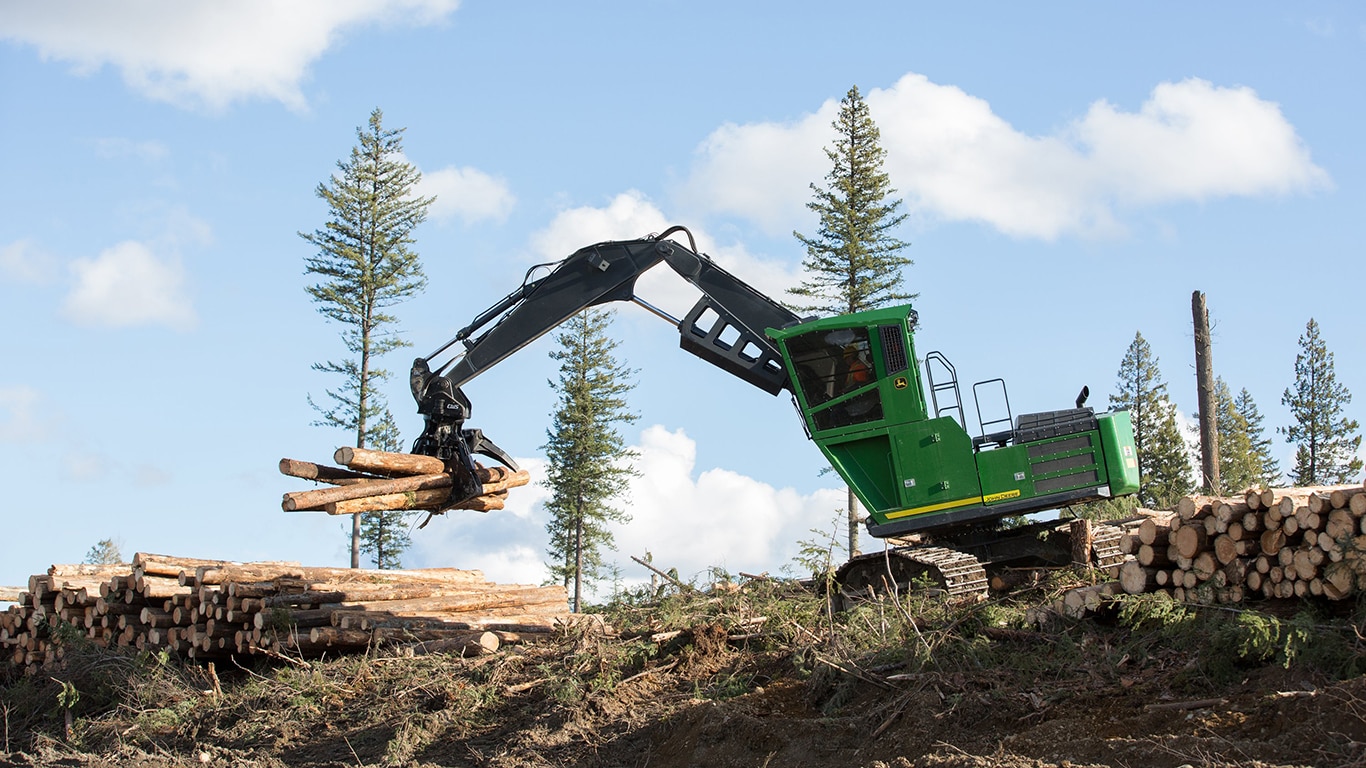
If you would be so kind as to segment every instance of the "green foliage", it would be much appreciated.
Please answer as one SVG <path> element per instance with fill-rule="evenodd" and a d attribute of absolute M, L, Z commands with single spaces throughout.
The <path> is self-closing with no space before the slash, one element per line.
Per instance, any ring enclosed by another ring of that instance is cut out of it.
<path fill-rule="evenodd" d="M 1071 517 L 1079 519 L 1090 519 L 1095 521 L 1120 520 L 1130 517 L 1138 505 L 1138 499 L 1132 495 L 1117 498 L 1113 498 L 1071 506 L 1066 509 Z"/>
<path fill-rule="evenodd" d="M 1279 483 L 1280 475 L 1279 461 L 1274 457 L 1272 437 L 1265 436 L 1263 424 L 1264 419 L 1245 387 L 1234 400 L 1234 409 L 1246 425 L 1256 465 L 1260 473 L 1257 484 L 1268 486 L 1273 486 Z"/>
<path fill-rule="evenodd" d="M 815 528 L 808 529 L 813 538 L 798 540 L 798 551 L 791 563 L 784 567 L 784 572 L 797 572 L 803 577 L 809 577 L 815 580 L 828 582 L 834 575 L 838 564 L 844 561 L 848 551 L 841 544 L 840 531 L 845 513 L 841 509 L 834 520 L 830 532 Z"/>
<path fill-rule="evenodd" d="M 1141 333 L 1137 333 L 1120 364 L 1115 394 L 1109 396 L 1110 407 L 1129 411 L 1134 431 L 1136 451 L 1140 466 L 1140 482 L 1139 499 L 1144 506 L 1155 509 L 1168 508 L 1195 486 L 1191 474 L 1190 451 L 1177 423 L 1175 406 L 1168 399 L 1166 383 L 1162 379 L 1157 360 Z"/>
<path fill-rule="evenodd" d="M 1223 378 L 1217 378 L 1215 390 L 1221 485 L 1223 491 L 1236 491 L 1274 485 L 1280 469 L 1271 454 L 1271 439 L 1263 437 L 1262 418 L 1248 391 L 1244 388 L 1235 399 Z"/>
<path fill-rule="evenodd" d="M 82 562 L 88 564 L 118 564 L 123 562 L 120 547 L 111 539 L 102 539 L 90 548 Z"/>
<path fill-rule="evenodd" d="M 1333 355 L 1322 340 L 1317 323 L 1311 317 L 1299 342 L 1300 352 L 1295 356 L 1295 383 L 1283 393 L 1282 404 L 1289 407 L 1295 423 L 1279 430 L 1296 448 L 1295 465 L 1291 473 L 1291 481 L 1299 486 L 1345 483 L 1362 470 L 1363 462 L 1357 454 L 1361 444 L 1358 421 L 1345 417 L 1343 410 L 1352 400 L 1347 388 L 1336 380 Z"/>
<path fill-rule="evenodd" d="M 880 145 L 880 133 L 856 85 L 847 92 L 833 126 L 836 133 L 835 144 L 825 150 L 831 165 L 825 188 L 811 183 L 814 199 L 806 206 L 820 217 L 816 235 L 793 234 L 805 248 L 803 283 L 788 291 L 801 300 L 791 305 L 798 311 L 831 315 L 864 311 L 915 297 L 903 291 L 904 269 L 914 262 L 900 253 L 910 245 L 894 237 L 891 232 L 907 218 L 883 168 L 886 152 Z M 849 488 L 847 505 L 848 553 L 858 553 L 859 521 L 858 499 Z"/>
<path fill-rule="evenodd" d="M 813 238 L 794 231 L 794 236 L 805 246 L 807 255 L 802 265 L 807 275 L 802 285 L 789 291 L 810 303 L 795 305 L 798 310 L 835 314 L 861 311 L 914 297 L 902 291 L 903 268 L 914 263 L 900 254 L 908 245 L 890 234 L 907 216 L 898 212 L 902 201 L 889 199 L 895 192 L 882 166 L 887 152 L 880 146 L 880 133 L 857 87 L 851 88 L 842 101 L 840 112 L 833 124 L 837 137 L 834 146 L 825 150 L 832 165 L 824 188 L 811 184 L 815 199 L 806 206 L 820 216 L 819 228 Z"/>
<path fill-rule="evenodd" d="M 424 220 L 433 198 L 414 195 L 422 173 L 402 158 L 402 129 L 385 129 L 381 109 L 374 109 L 365 128 L 357 128 L 358 145 L 352 148 L 349 160 L 337 162 L 339 173 L 317 187 L 316 194 L 327 203 L 330 217 L 323 228 L 299 235 L 318 250 L 305 260 L 306 272 L 320 280 L 306 289 L 325 318 L 343 325 L 342 338 L 350 358 L 313 364 L 316 371 L 342 376 L 342 385 L 326 392 L 332 404 L 327 408 L 308 400 L 321 416 L 317 424 L 353 431 L 357 447 L 366 447 L 380 436 L 382 416 L 388 410 L 378 385 L 391 375 L 376 363 L 387 352 L 408 345 L 392 328 L 398 319 L 385 311 L 421 291 L 427 283 L 416 251 L 412 250 L 414 229 Z M 360 566 L 360 519 L 352 517 L 352 567 Z"/>
<path fill-rule="evenodd" d="M 555 338 L 559 346 L 550 356 L 561 363 L 558 384 L 551 384 L 561 394 L 544 447 L 547 459 L 546 482 L 552 494 L 546 506 L 551 518 L 547 525 L 551 576 L 572 588 L 572 606 L 577 612 L 582 604 L 582 587 L 610 575 L 604 568 L 603 552 L 614 544 L 610 524 L 629 521 L 629 516 L 614 504 L 637 473 L 631 465 L 634 453 L 627 448 L 617 427 L 634 422 L 638 417 L 627 408 L 626 396 L 633 387 L 632 371 L 617 362 L 613 354 L 617 344 L 606 333 L 614 314 L 611 310 L 589 308 L 567 321 Z"/>
<path fill-rule="evenodd" d="M 411 541 L 409 533 L 414 513 L 406 510 L 388 510 L 360 513 L 360 552 L 369 556 L 372 564 L 378 569 L 402 569 L 402 553 L 410 547 Z M 376 426 L 372 444 L 377 450 L 397 452 L 402 450 L 400 433 L 390 411 L 386 408 Z"/>

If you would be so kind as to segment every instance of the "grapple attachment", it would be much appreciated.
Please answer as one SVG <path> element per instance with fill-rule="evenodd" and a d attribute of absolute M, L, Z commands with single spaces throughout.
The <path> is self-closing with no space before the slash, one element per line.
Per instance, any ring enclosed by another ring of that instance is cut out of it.
<path fill-rule="evenodd" d="M 468 429 L 463 426 L 472 410 L 471 402 L 459 387 L 454 387 L 448 379 L 431 373 L 425 360 L 420 358 L 414 364 L 410 379 L 410 384 L 418 404 L 418 411 L 425 419 L 424 430 L 414 442 L 412 453 L 437 457 L 445 462 L 454 482 L 448 508 L 482 494 L 483 486 L 477 474 L 474 454 L 487 456 L 515 471 L 520 469 L 512 458 L 478 429 Z"/>

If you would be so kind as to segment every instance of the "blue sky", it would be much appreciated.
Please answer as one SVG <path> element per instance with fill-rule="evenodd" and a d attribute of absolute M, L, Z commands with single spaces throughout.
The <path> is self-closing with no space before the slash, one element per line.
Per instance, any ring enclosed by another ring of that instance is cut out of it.
<path fill-rule="evenodd" d="M 802 277 L 794 230 L 813 232 L 809 183 L 822 181 L 838 99 L 857 84 L 882 132 L 889 175 L 910 214 L 900 234 L 915 264 L 904 273 L 922 319 L 918 348 L 945 352 L 965 383 L 1004 376 L 1015 413 L 1066 407 L 1083 383 L 1102 407 L 1135 332 L 1149 339 L 1178 408 L 1195 412 L 1190 293 L 1206 291 L 1214 323 L 1216 373 L 1252 394 L 1271 428 L 1289 423 L 1279 397 L 1292 380 L 1296 342 L 1311 316 L 1319 322 L 1345 387 L 1366 397 L 1366 330 L 1356 298 L 1366 171 L 1361 143 L 1366 63 L 1366 15 L 1357 3 L 972 4 L 751 2 L 501 3 L 412 0 L 209 3 L 0 0 L 0 312 L 0 459 L 5 485 L 0 584 L 21 584 L 53 562 L 76 562 L 103 537 L 131 552 L 345 564 L 343 521 L 280 510 L 279 495 L 308 485 L 276 473 L 279 457 L 325 461 L 348 436 L 317 426 L 306 399 L 338 384 L 310 366 L 343 355 L 339 336 L 305 296 L 307 244 L 296 233 L 321 227 L 328 213 L 313 191 L 348 153 L 372 109 L 381 108 L 438 201 L 416 235 L 430 287 L 396 310 L 411 348 L 390 355 L 387 398 L 408 440 L 421 429 L 406 387 L 406 368 L 519 283 L 526 268 L 593 242 L 688 226 L 720 264 L 776 296 Z M 615 323 L 623 361 L 639 372 L 632 402 L 641 417 L 625 436 L 642 454 L 616 561 L 629 581 L 648 576 L 627 558 L 646 552 L 682 573 L 780 571 L 810 528 L 830 529 L 843 498 L 785 399 L 770 397 L 680 351 L 672 328 L 628 305 Z M 540 581 L 545 549 L 543 491 L 526 488 L 501 513 L 449 515 L 414 533 L 406 565 L 480 568 L 498 581 Z M 548 337 L 469 384 L 473 422 L 535 471 L 554 399 Z M 680 312 L 691 302 L 685 285 L 663 272 L 641 281 L 641 296 Z"/>

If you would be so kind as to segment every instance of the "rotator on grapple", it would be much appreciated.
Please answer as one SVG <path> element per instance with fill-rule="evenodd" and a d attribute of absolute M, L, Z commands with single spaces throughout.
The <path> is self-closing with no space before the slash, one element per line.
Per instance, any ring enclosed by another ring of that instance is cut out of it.
<path fill-rule="evenodd" d="M 1137 492 L 1138 469 L 1128 412 L 1096 413 L 1079 399 L 1075 408 L 1012 416 L 1003 380 L 995 379 L 973 385 L 978 435 L 971 436 L 955 371 L 942 354 L 932 351 L 921 361 L 914 348 L 915 310 L 905 305 L 818 319 L 802 318 L 732 275 L 698 251 L 689 231 L 676 226 L 659 235 L 587 246 L 558 263 L 530 269 L 520 287 L 489 308 L 441 348 L 414 363 L 410 386 L 427 423 L 412 451 L 442 458 L 463 476 L 461 494 L 479 492 L 473 455 L 482 454 L 514 467 L 509 456 L 477 430 L 463 427 L 472 407 L 461 386 L 587 307 L 614 301 L 631 301 L 672 324 L 680 334 L 680 347 L 770 394 L 789 392 L 809 436 L 868 510 L 867 528 L 874 537 L 931 536 L 938 542 L 935 552 L 898 547 L 906 579 L 921 571 L 955 587 L 950 594 L 986 588 L 976 563 L 1001 561 L 1030 547 L 1028 538 L 992 532 L 994 521 Z M 663 261 L 702 294 L 681 320 L 635 296 L 637 277 Z M 982 389 L 991 395 L 998 389 L 1006 417 L 983 420 Z M 459 342 L 464 350 L 434 370 L 431 363 Z M 687 236 L 687 246 L 669 238 L 677 233 Z M 960 545 L 969 538 L 985 543 Z"/>

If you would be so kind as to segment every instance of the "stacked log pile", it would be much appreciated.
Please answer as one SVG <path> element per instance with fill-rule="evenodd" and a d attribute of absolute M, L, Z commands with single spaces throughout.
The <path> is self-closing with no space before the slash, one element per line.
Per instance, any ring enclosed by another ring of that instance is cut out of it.
<path fill-rule="evenodd" d="M 1170 516 L 1146 520 L 1124 541 L 1132 558 L 1120 567 L 1120 581 L 1125 592 L 1132 594 L 1163 590 L 1184 601 L 1203 603 L 1237 603 L 1250 598 L 1322 597 L 1337 601 L 1366 590 L 1366 488 L 1358 484 L 1307 488 L 1254 489 L 1234 497 L 1189 496 L 1180 500 Z"/>
<path fill-rule="evenodd" d="M 154 651 L 166 649 L 194 658 L 220 658 L 245 654 L 285 655 L 296 658 L 360 651 L 382 644 L 406 644 L 416 652 L 445 651 L 486 654 L 503 644 L 546 637 L 569 619 L 566 590 L 561 586 L 544 587 L 490 584 L 479 571 L 447 568 L 384 571 L 300 566 L 296 563 L 264 562 L 239 563 L 138 553 L 131 564 L 103 566 L 53 565 L 46 574 L 32 576 L 18 603 L 0 614 L 0 655 L 35 672 L 45 663 L 61 658 L 70 643 L 82 637 L 99 646 L 124 646 Z"/>
<path fill-rule="evenodd" d="M 327 484 L 332 487 L 285 493 L 281 506 L 286 512 L 318 510 L 334 515 L 348 515 L 368 512 L 398 510 L 425 510 L 435 515 L 449 509 L 464 509 L 484 512 L 503 509 L 510 488 L 527 485 L 531 479 L 525 470 L 515 471 L 505 467 L 477 467 L 477 479 L 482 485 L 481 494 L 467 499 L 452 499 L 452 488 L 457 486 L 445 462 L 430 456 L 345 447 L 336 450 L 334 460 L 340 468 L 292 459 L 281 459 L 279 467 L 282 474 Z"/>

